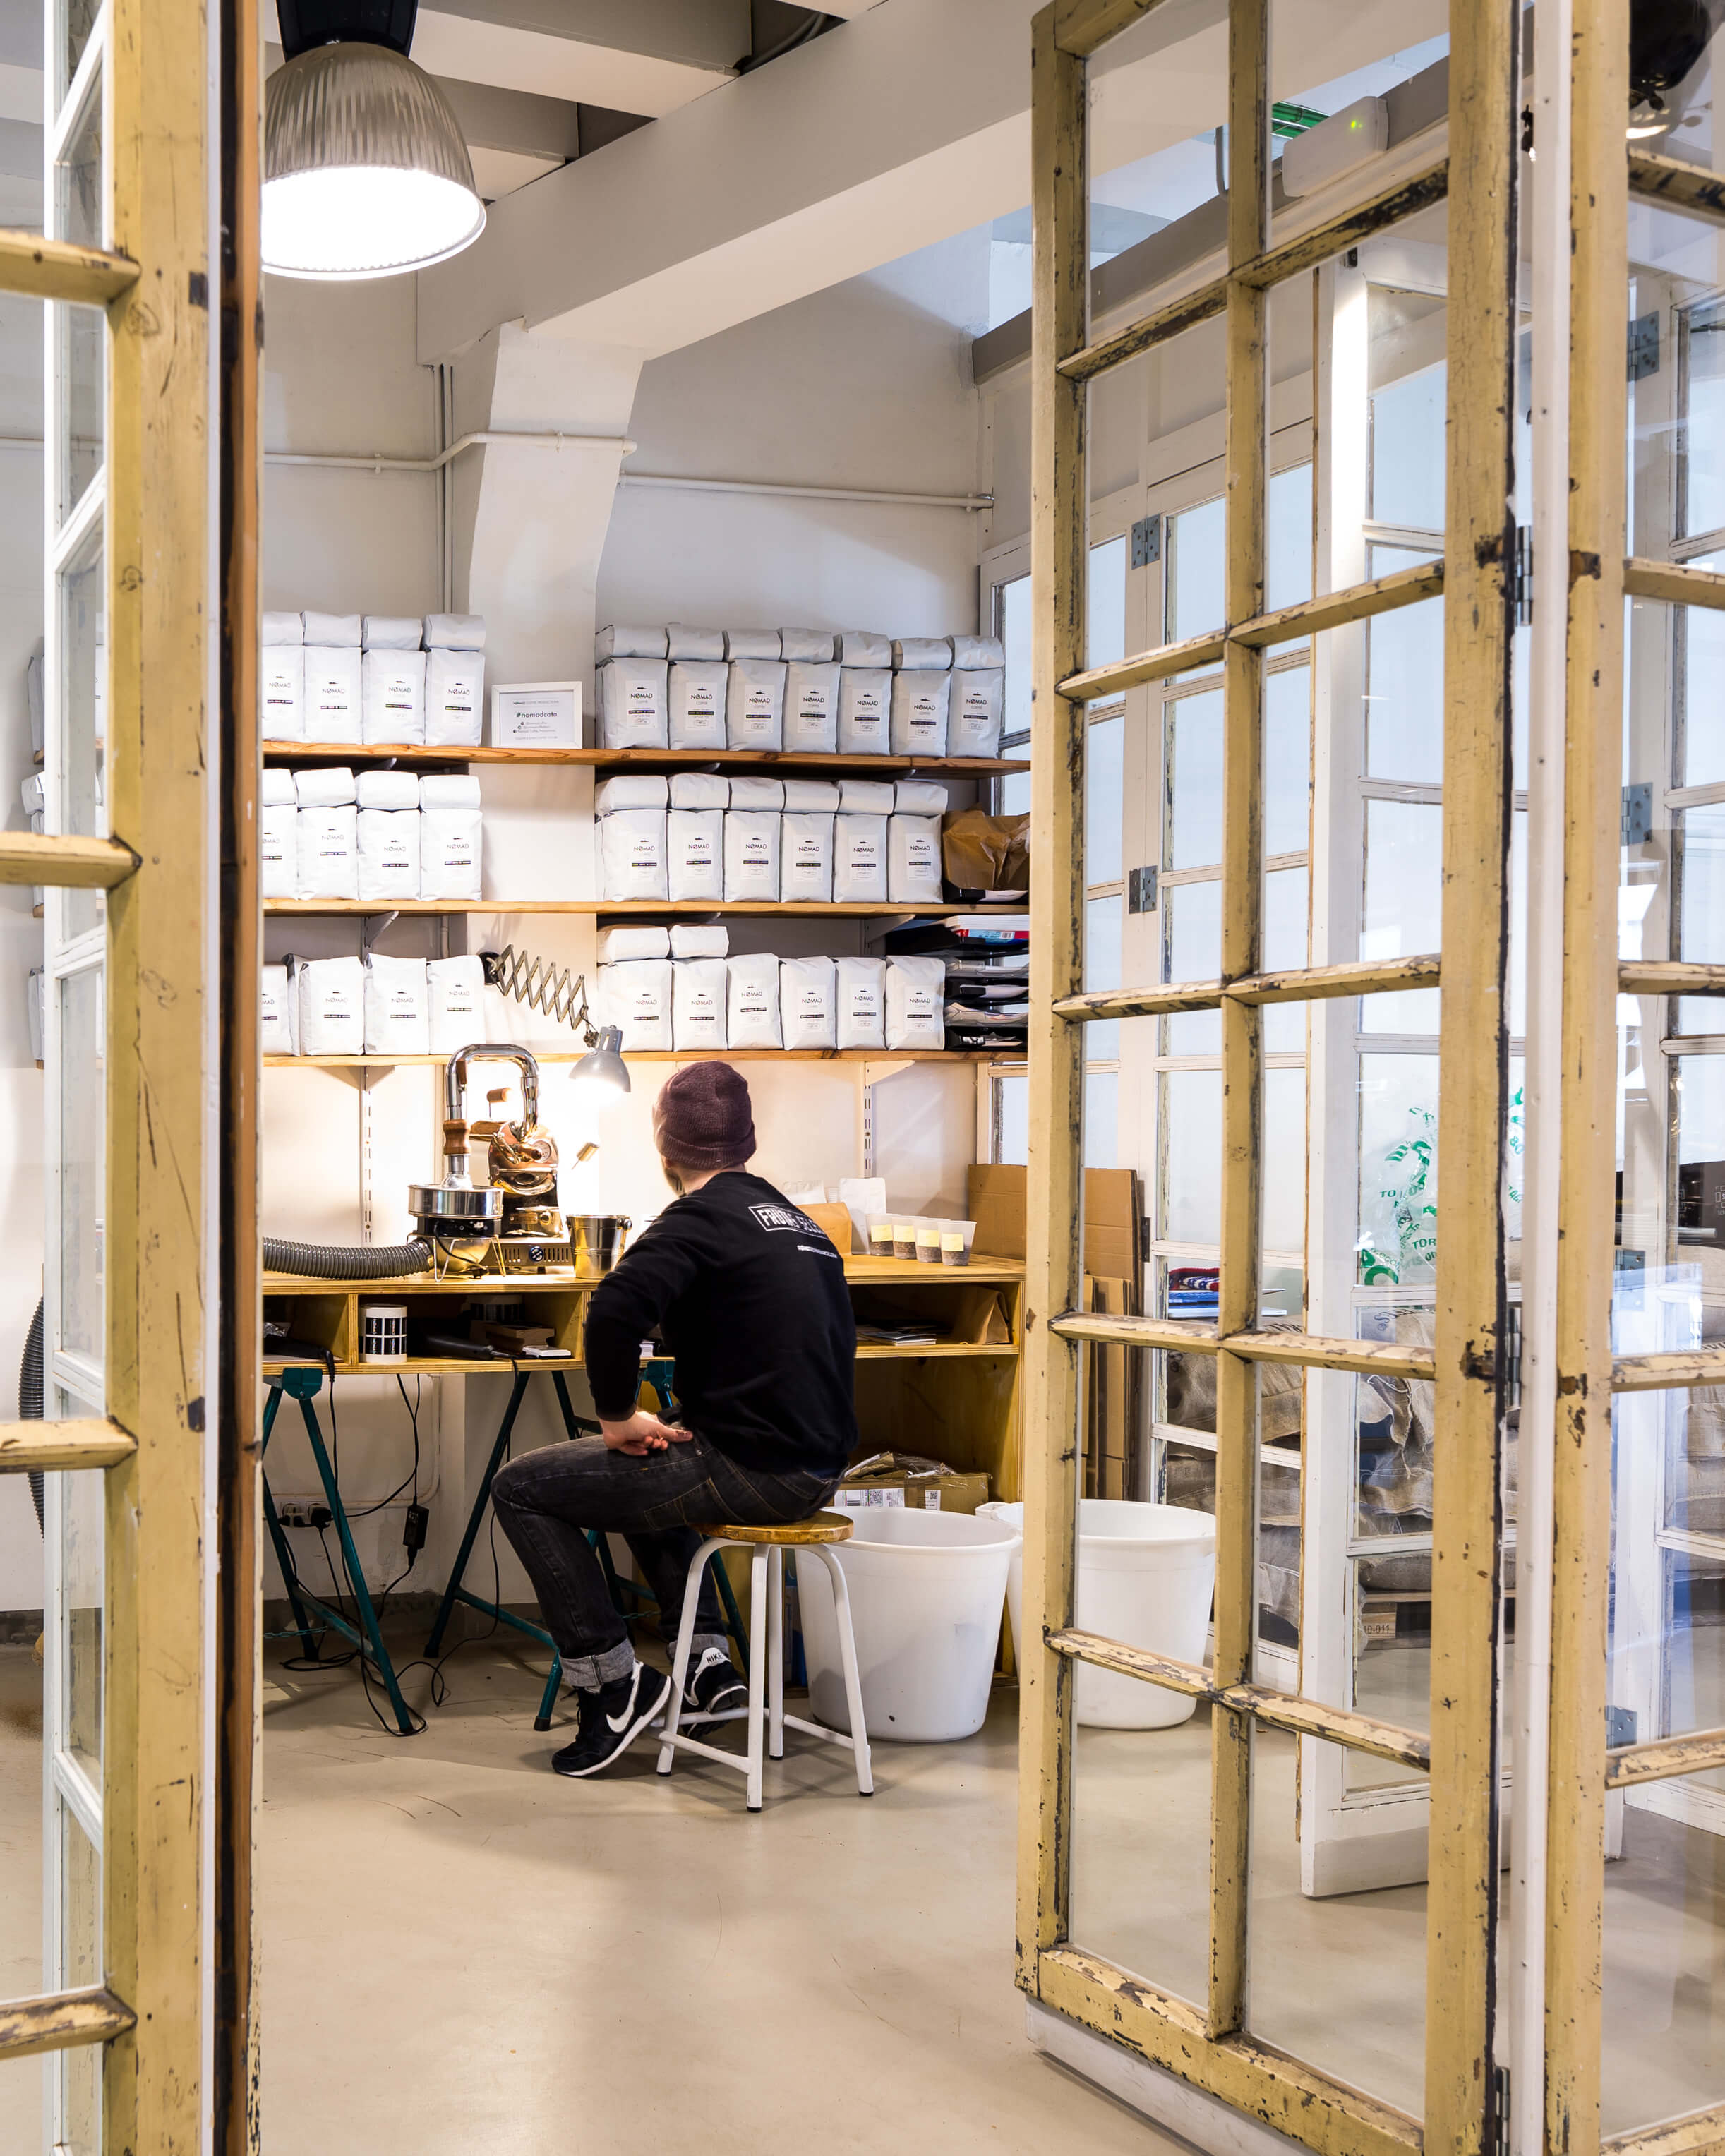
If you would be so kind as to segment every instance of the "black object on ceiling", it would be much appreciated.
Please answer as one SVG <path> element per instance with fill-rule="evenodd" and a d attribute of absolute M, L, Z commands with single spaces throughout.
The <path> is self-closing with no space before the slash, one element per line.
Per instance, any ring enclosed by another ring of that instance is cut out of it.
<path fill-rule="evenodd" d="M 358 43 L 384 46 L 406 57 L 409 53 L 416 21 L 417 0 L 278 0 L 279 20 L 285 59 L 292 60 L 305 51 L 335 43 Z"/>
<path fill-rule="evenodd" d="M 1630 76 L 1631 102 L 1676 87 L 1702 59 L 1713 28 L 1708 0 L 1631 0 L 1630 33 Z"/>

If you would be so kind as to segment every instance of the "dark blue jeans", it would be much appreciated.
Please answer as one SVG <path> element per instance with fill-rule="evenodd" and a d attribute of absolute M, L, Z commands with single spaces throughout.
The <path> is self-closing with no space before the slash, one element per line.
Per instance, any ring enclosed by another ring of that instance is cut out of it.
<path fill-rule="evenodd" d="M 695 1435 L 661 1452 L 639 1456 L 613 1450 L 597 1437 L 552 1444 L 507 1463 L 492 1486 L 496 1517 L 533 1584 L 546 1625 L 557 1645 L 568 1682 L 588 1690 L 628 1676 L 634 1661 L 625 1625 L 614 1607 L 598 1558 L 585 1537 L 588 1528 L 622 1533 L 659 1603 L 660 1630 L 673 1644 L 681 1617 L 687 1570 L 701 1539 L 696 1530 L 714 1524 L 783 1524 L 805 1518 L 829 1501 L 836 1482 L 814 1471 L 777 1475 L 743 1468 L 703 1437 Z M 694 1651 L 726 1645 L 710 1567 L 701 1586 Z"/>

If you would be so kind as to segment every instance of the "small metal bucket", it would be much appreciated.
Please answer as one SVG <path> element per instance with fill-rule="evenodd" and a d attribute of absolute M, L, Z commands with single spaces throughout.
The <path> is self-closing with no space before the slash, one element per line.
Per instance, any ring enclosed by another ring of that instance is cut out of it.
<path fill-rule="evenodd" d="M 569 1224 L 577 1269 L 603 1274 L 612 1270 L 624 1253 L 627 1235 L 633 1224 L 628 1216 L 570 1216 Z"/>

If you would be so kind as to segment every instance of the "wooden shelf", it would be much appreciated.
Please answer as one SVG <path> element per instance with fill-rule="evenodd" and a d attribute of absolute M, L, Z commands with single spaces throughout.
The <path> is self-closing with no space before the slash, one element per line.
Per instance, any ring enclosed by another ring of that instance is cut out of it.
<path fill-rule="evenodd" d="M 266 916 L 338 916 L 531 914 L 587 916 L 630 921 L 752 916 L 809 918 L 870 918 L 901 920 L 967 916 L 1018 918 L 1029 913 L 1029 893 L 1021 903 L 983 905 L 688 901 L 609 901 L 593 900 L 521 900 L 489 897 L 477 901 L 423 900 L 267 900 L 263 908 Z"/>
<path fill-rule="evenodd" d="M 892 1359 L 1016 1358 L 1019 1352 L 1016 1343 L 984 1344 L 948 1342 L 918 1345 L 912 1343 L 859 1343 L 855 1352 L 858 1361 Z"/>
<path fill-rule="evenodd" d="M 1021 1063 L 1025 1060 L 1021 1050 L 1002 1056 L 987 1051 L 892 1050 L 871 1048 L 860 1050 L 706 1050 L 693 1051 L 623 1051 L 626 1063 L 679 1063 L 711 1060 L 779 1062 L 836 1062 L 863 1064 L 886 1061 L 925 1061 L 953 1063 Z M 445 1066 L 451 1059 L 444 1055 L 365 1055 L 357 1056 L 264 1055 L 265 1068 L 391 1068 L 399 1066 Z M 541 1065 L 569 1064 L 580 1060 L 588 1051 L 578 1049 L 565 1051 L 533 1050 Z"/>
<path fill-rule="evenodd" d="M 570 1270 L 567 1271 L 437 1279 L 428 1274 L 384 1279 L 339 1279 L 264 1272 L 261 1291 L 266 1296 L 321 1294 L 331 1296 L 399 1294 L 402 1291 L 501 1299 L 505 1292 L 530 1294 L 594 1289 L 605 1275 Z M 883 1260 L 851 1254 L 844 1260 L 847 1282 L 865 1285 L 923 1281 L 963 1285 L 965 1281 L 996 1284 L 1022 1281 L 1026 1270 L 1024 1260 L 978 1256 L 967 1267 L 935 1266 L 909 1260 Z M 1005 1353 L 1000 1348 L 970 1350 L 965 1352 Z"/>
<path fill-rule="evenodd" d="M 261 744 L 265 763 L 316 762 L 351 765 L 393 762 L 412 765 L 482 764 L 507 766 L 560 765 L 591 767 L 598 771 L 707 769 L 771 770 L 901 777 L 926 772 L 981 778 L 1029 771 L 1029 761 L 1018 759 L 851 755 L 788 751 L 545 748 L 267 742 Z"/>
<path fill-rule="evenodd" d="M 339 1378 L 365 1376 L 387 1378 L 398 1375 L 488 1374 L 513 1374 L 518 1366 L 507 1359 L 413 1358 L 400 1363 L 378 1363 L 337 1361 L 333 1373 Z M 522 1361 L 520 1368 L 547 1371 L 581 1369 L 579 1357 Z M 265 1377 L 293 1368 L 326 1368 L 303 1360 L 280 1361 L 265 1357 L 260 1367 Z"/>

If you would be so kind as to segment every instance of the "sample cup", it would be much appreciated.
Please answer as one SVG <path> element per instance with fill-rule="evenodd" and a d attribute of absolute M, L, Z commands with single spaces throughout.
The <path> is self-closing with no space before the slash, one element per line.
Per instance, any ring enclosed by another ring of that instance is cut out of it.
<path fill-rule="evenodd" d="M 895 1221 L 893 1229 L 895 1257 L 901 1260 L 914 1261 L 916 1256 L 916 1221 L 899 1219 Z"/>
<path fill-rule="evenodd" d="M 941 1250 L 942 1262 L 947 1266 L 968 1266 L 976 1229 L 976 1222 L 948 1220 L 942 1224 Z"/>
<path fill-rule="evenodd" d="M 868 1254 L 873 1258 L 891 1259 L 894 1255 L 894 1224 L 891 1215 L 870 1214 L 865 1215 L 868 1240 Z"/>
<path fill-rule="evenodd" d="M 944 1224 L 937 1219 L 918 1222 L 916 1230 L 915 1254 L 919 1263 L 937 1265 L 942 1262 L 942 1238 Z"/>

